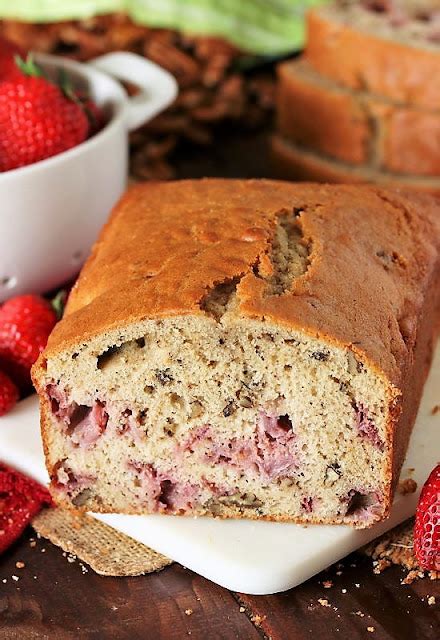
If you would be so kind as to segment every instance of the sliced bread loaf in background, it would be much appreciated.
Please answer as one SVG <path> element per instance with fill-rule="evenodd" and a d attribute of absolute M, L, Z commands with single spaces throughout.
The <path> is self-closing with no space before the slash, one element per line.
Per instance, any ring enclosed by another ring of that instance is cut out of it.
<path fill-rule="evenodd" d="M 440 177 L 440 0 L 337 0 L 331 4 L 311 11 L 308 16 L 307 46 L 302 58 L 280 64 L 278 68 L 277 122 L 278 133 L 273 142 L 273 153 L 279 177 L 341 182 L 375 182 L 439 192 Z"/>
<path fill-rule="evenodd" d="M 279 133 L 288 140 L 329 157 L 358 165 L 367 164 L 373 169 L 424 176 L 440 176 L 440 112 L 422 110 L 417 107 L 402 105 L 385 98 L 378 97 L 367 92 L 348 89 L 317 73 L 306 59 L 286 62 L 278 67 L 277 125 Z"/>
<path fill-rule="evenodd" d="M 409 104 L 414 104 L 433 109 L 440 108 L 439 60 L 440 42 L 439 3 L 433 0 L 423 2 L 399 0 L 392 2 L 379 1 L 340 0 L 332 4 L 312 11 L 308 15 L 308 35 L 306 49 L 307 58 L 318 72 L 350 88 L 366 90 Z"/>

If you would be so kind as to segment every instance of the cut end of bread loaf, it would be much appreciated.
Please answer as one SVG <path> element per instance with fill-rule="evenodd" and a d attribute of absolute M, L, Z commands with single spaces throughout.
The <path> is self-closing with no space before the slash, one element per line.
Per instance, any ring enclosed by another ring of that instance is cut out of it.
<path fill-rule="evenodd" d="M 364 0 L 337 0 L 328 6 L 321 7 L 318 10 L 322 16 L 341 23 L 354 26 L 361 31 L 374 33 L 378 37 L 386 39 L 399 41 L 403 44 L 411 46 L 421 46 L 435 50 L 440 43 L 440 38 L 438 26 L 438 7 L 433 0 Z"/>
<path fill-rule="evenodd" d="M 43 441 L 55 499 L 62 504 L 91 511 L 244 517 L 306 523 L 345 523 L 364 528 L 387 516 L 419 401 L 433 343 L 432 309 L 438 309 L 438 208 L 434 198 L 404 195 L 366 187 L 291 184 L 271 181 L 204 180 L 145 185 L 131 189 L 116 208 L 70 296 L 65 316 L 55 329 L 33 372 L 41 403 Z"/>
<path fill-rule="evenodd" d="M 228 309 L 233 304 L 232 293 L 219 292 L 218 300 L 204 301 L 213 317 L 186 317 L 146 322 L 106 337 L 48 363 L 44 408 L 48 418 L 49 464 L 57 499 L 93 511 L 151 512 L 261 518 L 307 522 L 340 522 L 365 527 L 386 516 L 391 488 L 389 415 L 390 395 L 386 385 L 350 350 L 340 349 L 297 332 L 286 332 L 259 322 L 239 322 Z"/>

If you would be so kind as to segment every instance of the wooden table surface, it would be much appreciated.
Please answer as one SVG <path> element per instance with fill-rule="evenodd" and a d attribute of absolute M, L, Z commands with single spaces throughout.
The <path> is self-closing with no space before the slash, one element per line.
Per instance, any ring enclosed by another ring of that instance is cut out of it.
<path fill-rule="evenodd" d="M 255 640 L 265 638 L 276 640 L 332 639 L 412 640 L 440 638 L 440 583 L 424 579 L 409 585 L 400 584 L 407 572 L 395 566 L 378 575 L 374 574 L 371 560 L 359 554 L 354 554 L 335 566 L 286 593 L 269 596 L 251 596 L 230 592 L 175 564 L 156 574 L 133 578 L 99 577 L 78 561 L 70 562 L 63 552 L 43 539 L 30 543 L 33 533 L 30 529 L 17 544 L 0 558 L 0 640 L 46 639 L 51 640 L 95 639 L 104 640 L 179 640 L 183 638 L 194 640 L 224 639 Z M 175 159 L 179 177 L 196 177 L 210 175 L 257 177 L 271 175 L 268 167 L 267 134 L 245 133 L 225 129 L 218 135 L 218 143 L 206 150 L 181 150 Z M 436 597 L 436 604 L 428 604 L 428 596 Z M 332 587 L 324 588 L 323 581 L 331 581 Z"/>

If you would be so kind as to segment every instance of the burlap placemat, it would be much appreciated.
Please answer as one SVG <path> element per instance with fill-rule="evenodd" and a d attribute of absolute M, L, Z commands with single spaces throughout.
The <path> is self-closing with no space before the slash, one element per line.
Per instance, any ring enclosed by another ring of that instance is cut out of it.
<path fill-rule="evenodd" d="M 362 552 L 376 560 L 384 560 L 383 568 L 392 564 L 396 564 L 410 570 L 419 568 L 416 558 L 413 551 L 413 532 L 414 520 L 410 519 L 401 524 L 370 543 L 362 549 Z"/>
<path fill-rule="evenodd" d="M 414 518 L 411 518 L 403 523 L 367 545 L 361 551 L 374 560 L 374 573 L 380 573 L 391 565 L 399 565 L 408 570 L 409 572 L 402 582 L 407 585 L 417 579 L 427 576 L 431 579 L 440 579 L 440 572 L 435 571 L 425 572 L 420 568 L 414 553 L 414 540 L 413 536 Z"/>
<path fill-rule="evenodd" d="M 37 533 L 65 551 L 76 556 L 91 567 L 98 574 L 108 576 L 135 576 L 158 571 L 171 564 L 171 560 L 107 525 L 87 515 L 79 515 L 66 509 L 56 508 L 44 509 L 31 523 Z"/>

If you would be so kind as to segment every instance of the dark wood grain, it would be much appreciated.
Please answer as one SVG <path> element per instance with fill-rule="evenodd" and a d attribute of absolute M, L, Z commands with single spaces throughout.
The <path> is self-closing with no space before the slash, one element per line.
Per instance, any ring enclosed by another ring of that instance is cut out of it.
<path fill-rule="evenodd" d="M 374 640 L 411 640 L 440 638 L 440 584 L 426 579 L 409 585 L 402 585 L 401 580 L 407 573 L 399 567 L 393 567 L 378 575 L 373 574 L 372 560 L 355 553 L 343 562 L 300 586 L 285 593 L 262 597 L 239 595 L 242 603 L 262 619 L 261 626 L 266 635 L 275 639 L 290 638 L 297 640 L 309 638 L 346 638 L 353 639 L 370 637 Z M 428 596 L 436 596 L 437 605 L 429 605 Z M 333 586 L 324 589 L 323 583 L 330 581 Z M 343 572 L 339 577 L 336 572 Z"/>
<path fill-rule="evenodd" d="M 232 594 L 176 564 L 156 574 L 132 578 L 118 578 L 100 577 L 91 571 L 84 573 L 79 561 L 69 563 L 60 550 L 44 540 L 38 540 L 34 549 L 29 546 L 30 531 L 24 541 L 17 545 L 0 560 L 0 640 L 32 638 L 58 640 L 84 639 L 88 638 L 134 640 L 147 638 L 173 640 L 189 637 L 193 640 L 205 640 L 209 637 L 227 640 L 238 639 L 261 640 L 262 635 L 239 608 L 239 604 Z M 16 561 L 26 563 L 23 569 L 16 568 Z M 12 575 L 19 576 L 18 582 L 13 580 Z"/>
<path fill-rule="evenodd" d="M 334 567 L 300 586 L 285 593 L 268 596 L 251 596 L 230 593 L 178 565 L 174 565 L 157 574 L 134 578 L 111 578 L 98 576 L 91 571 L 84 573 L 80 561 L 69 563 L 62 551 L 44 540 L 38 540 L 36 546 L 31 549 L 29 542 L 32 531 L 24 539 L 0 559 L 0 640 L 42 639 L 53 640 L 87 639 L 91 638 L 131 640 L 150 638 L 156 640 L 179 640 L 187 637 L 193 640 L 258 640 L 269 637 L 275 640 L 302 640 L 307 638 L 346 639 L 370 638 L 374 640 L 438 640 L 440 625 L 440 583 L 424 580 L 408 585 L 399 584 L 406 573 L 399 568 L 392 568 L 379 575 L 373 573 L 371 560 L 355 554 L 343 562 L 343 567 Z M 436 597 L 436 605 L 428 605 L 428 596 Z M 331 580 L 332 588 L 324 588 L 323 581 Z M 25 568 L 16 567 L 16 562 L 25 562 Z M 328 601 L 328 607 L 318 601 Z M 18 575 L 18 582 L 11 578 Z"/>

